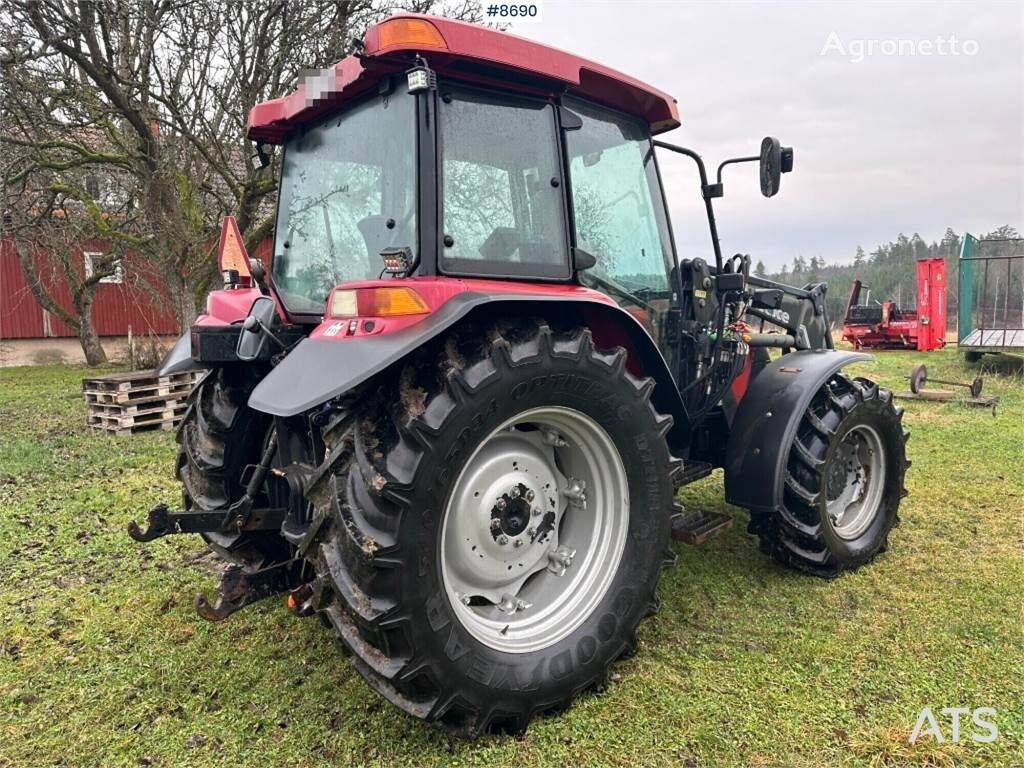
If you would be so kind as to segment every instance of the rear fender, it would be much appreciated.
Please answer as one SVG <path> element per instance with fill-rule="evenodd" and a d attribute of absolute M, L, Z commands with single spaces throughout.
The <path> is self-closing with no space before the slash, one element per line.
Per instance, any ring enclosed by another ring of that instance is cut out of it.
<path fill-rule="evenodd" d="M 392 332 L 365 336 L 327 337 L 317 332 L 300 342 L 254 389 L 249 400 L 250 408 L 276 416 L 287 417 L 304 412 L 350 391 L 401 361 L 417 349 L 460 322 L 483 316 L 559 316 L 578 320 L 590 328 L 599 347 L 624 346 L 629 354 L 629 368 L 634 374 L 653 377 L 656 385 L 652 400 L 659 412 L 672 415 L 675 422 L 669 441 L 674 445 L 688 444 L 690 422 L 669 368 L 650 335 L 634 317 L 616 305 L 592 296 L 567 293 L 498 293 L 467 290 L 454 295 L 421 321 Z"/>
<path fill-rule="evenodd" d="M 853 362 L 872 359 L 870 355 L 854 352 L 827 350 L 805 350 L 784 355 L 766 365 L 752 380 L 737 409 L 730 432 L 726 450 L 725 473 L 725 494 L 727 502 L 744 508 L 762 511 L 778 511 L 781 507 L 789 449 L 803 414 L 817 391 L 840 369 Z"/>

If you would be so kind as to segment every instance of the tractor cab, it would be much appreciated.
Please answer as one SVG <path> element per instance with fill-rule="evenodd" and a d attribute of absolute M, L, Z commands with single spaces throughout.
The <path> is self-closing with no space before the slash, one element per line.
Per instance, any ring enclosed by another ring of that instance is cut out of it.
<path fill-rule="evenodd" d="M 370 28 L 359 51 L 328 70 L 310 75 L 290 95 L 258 105 L 250 114 L 248 132 L 264 160 L 270 144 L 282 145 L 283 155 L 271 281 L 286 317 L 298 323 L 356 319 L 351 336 L 360 334 L 367 319 L 378 334 L 387 326 L 362 310 L 382 303 L 380 280 L 448 281 L 441 294 L 464 288 L 494 289 L 472 280 L 500 280 L 506 291 L 521 283 L 556 293 L 585 286 L 621 307 L 654 343 L 676 382 L 686 386 L 701 377 L 712 349 L 686 350 L 687 340 L 741 319 L 725 306 L 751 284 L 748 256 L 722 260 L 711 200 L 722 195 L 722 168 L 734 162 L 760 162 L 762 191 L 769 196 L 777 192 L 780 174 L 792 169 L 792 150 L 766 138 L 760 155 L 727 160 L 719 166 L 717 183 L 710 184 L 701 158 L 692 151 L 652 139 L 679 124 L 675 100 L 655 88 L 596 63 L 526 40 L 458 21 L 403 14 Z M 698 164 L 715 258 L 677 260 L 654 147 L 686 155 Z M 798 349 L 826 341 L 826 333 L 813 331 L 805 340 L 796 321 L 791 328 Z M 733 369 L 726 368 L 707 393 L 714 395 Z M 761 311 L 779 310 L 779 302 L 761 303 Z M 739 279 L 716 278 L 717 273 L 743 273 Z"/>
<path fill-rule="evenodd" d="M 614 298 L 658 337 L 668 309 L 678 297 L 673 246 L 651 136 L 678 125 L 675 101 L 660 91 L 592 62 L 527 41 L 459 22 L 410 15 L 392 18 L 371 29 L 360 52 L 327 71 L 307 78 L 291 95 L 255 107 L 248 128 L 263 157 L 271 143 L 283 148 L 280 195 L 273 251 L 272 282 L 288 316 L 300 321 L 324 316 L 327 293 L 344 282 L 376 280 L 385 276 L 477 278 L 592 286 Z M 381 254 L 399 254 L 406 270 L 386 273 Z"/>

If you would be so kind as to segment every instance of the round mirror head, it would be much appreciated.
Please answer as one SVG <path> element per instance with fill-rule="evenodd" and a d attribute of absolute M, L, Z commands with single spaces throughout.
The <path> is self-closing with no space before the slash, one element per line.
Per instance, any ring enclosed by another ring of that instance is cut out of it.
<path fill-rule="evenodd" d="M 782 169 L 782 149 L 778 139 L 771 137 L 765 137 L 762 142 L 760 156 L 760 183 L 762 194 L 766 197 L 774 196 L 779 191 Z"/>

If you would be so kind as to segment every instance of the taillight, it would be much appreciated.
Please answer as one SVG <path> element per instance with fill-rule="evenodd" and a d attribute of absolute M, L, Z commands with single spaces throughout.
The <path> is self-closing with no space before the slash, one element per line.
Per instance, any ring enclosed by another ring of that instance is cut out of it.
<path fill-rule="evenodd" d="M 390 287 L 380 287 L 334 290 L 331 301 L 330 314 L 334 317 L 376 317 L 426 314 L 430 312 L 429 307 L 419 295 L 411 288 L 402 286 Z"/>
<path fill-rule="evenodd" d="M 436 26 L 426 19 L 399 17 L 384 21 L 378 27 L 379 50 L 383 50 L 394 47 L 407 47 L 437 49 L 447 49 L 446 42 Z"/>

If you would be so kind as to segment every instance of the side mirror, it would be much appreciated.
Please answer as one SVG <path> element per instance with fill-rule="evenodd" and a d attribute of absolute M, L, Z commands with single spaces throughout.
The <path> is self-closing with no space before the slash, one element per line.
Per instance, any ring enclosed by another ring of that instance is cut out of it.
<path fill-rule="evenodd" d="M 793 167 L 793 147 L 782 147 L 778 139 L 771 137 L 765 137 L 762 142 L 760 154 L 760 183 L 762 194 L 766 197 L 774 196 L 780 189 L 781 174 L 790 172 Z"/>
<path fill-rule="evenodd" d="M 248 315 L 243 323 L 236 347 L 236 356 L 241 360 L 247 362 L 258 359 L 263 352 L 270 337 L 269 328 L 274 318 L 276 311 L 275 301 L 271 297 L 262 296 L 254 300 Z"/>

